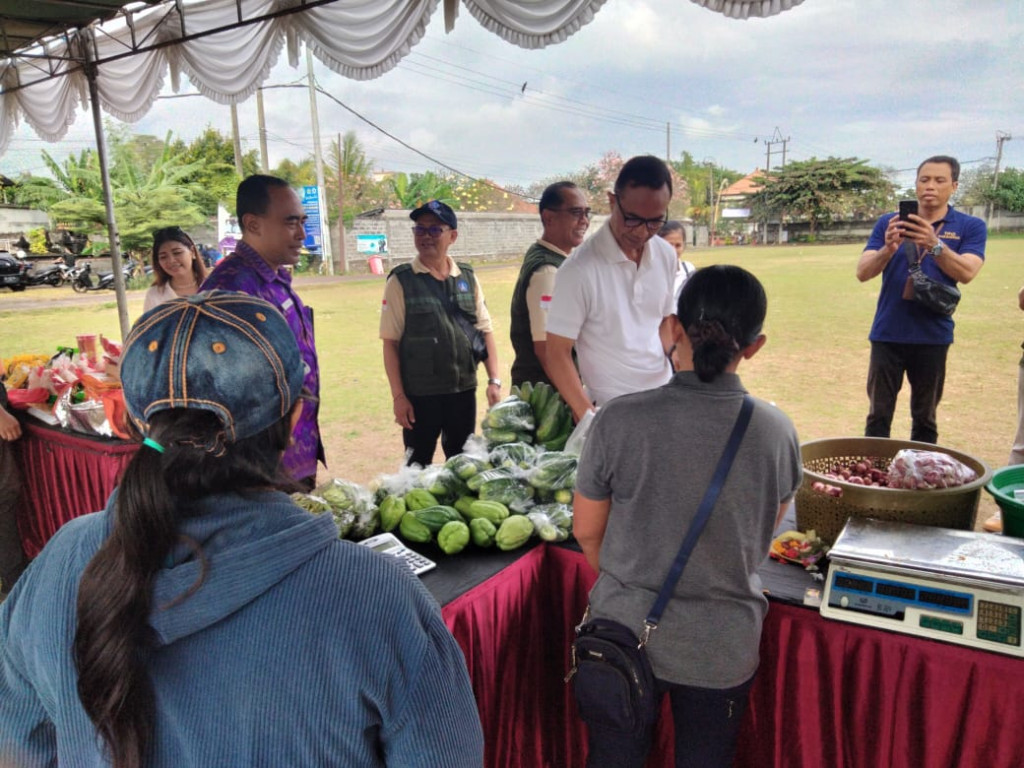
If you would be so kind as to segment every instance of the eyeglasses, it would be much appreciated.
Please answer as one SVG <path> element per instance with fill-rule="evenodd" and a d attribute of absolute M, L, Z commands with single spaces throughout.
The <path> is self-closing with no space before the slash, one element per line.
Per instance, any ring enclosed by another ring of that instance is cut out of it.
<path fill-rule="evenodd" d="M 585 219 L 590 220 L 592 216 L 592 209 L 588 207 L 586 208 L 572 207 L 574 208 L 550 209 L 555 212 L 563 212 L 568 214 L 573 218 L 578 219 Z"/>
<path fill-rule="evenodd" d="M 445 232 L 448 231 L 447 228 L 437 225 L 426 226 L 416 225 L 412 227 L 413 233 L 418 236 L 429 235 L 432 237 L 438 237 Z"/>
<path fill-rule="evenodd" d="M 649 233 L 657 233 L 667 221 L 667 216 L 648 219 L 625 213 L 618 195 L 613 193 L 618 207 L 622 215 L 625 227 L 629 229 L 634 229 L 642 225 L 646 226 Z"/>

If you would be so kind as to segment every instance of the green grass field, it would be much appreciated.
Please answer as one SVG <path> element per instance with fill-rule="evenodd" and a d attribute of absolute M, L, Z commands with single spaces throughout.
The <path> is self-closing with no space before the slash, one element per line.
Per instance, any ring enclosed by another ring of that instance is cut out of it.
<path fill-rule="evenodd" d="M 862 246 L 795 245 L 780 247 L 728 247 L 691 251 L 687 257 L 696 264 L 733 263 L 751 270 L 763 281 L 769 295 L 768 345 L 739 371 L 752 394 L 773 401 L 793 418 L 802 440 L 861 434 L 867 407 L 865 384 L 869 347 L 866 337 L 873 315 L 880 279 L 858 284 L 853 271 Z M 329 466 L 326 474 L 366 483 L 379 473 L 395 471 L 402 459 L 401 433 L 394 423 L 377 332 L 383 277 L 300 280 L 299 291 L 316 313 L 316 328 L 322 372 L 322 423 Z M 964 296 L 956 315 L 956 342 L 950 352 L 945 395 L 939 411 L 940 443 L 974 455 L 995 468 L 1004 464 L 1016 426 L 1016 385 L 1024 316 L 1017 307 L 1016 295 L 1024 277 L 1024 239 L 1007 237 L 990 240 L 986 265 L 976 280 L 963 288 Z M 71 290 L 40 287 L 18 294 L 0 292 L 0 357 L 25 352 L 51 352 L 57 345 L 74 345 L 76 333 L 102 333 L 118 339 L 117 314 L 112 302 L 35 309 L 39 302 L 71 299 Z M 477 271 L 494 318 L 506 393 L 512 353 L 508 335 L 509 303 L 519 264 L 481 266 Z M 902 393 L 892 437 L 905 439 L 910 435 L 906 392 Z M 141 313 L 142 291 L 130 293 L 130 317 Z"/>

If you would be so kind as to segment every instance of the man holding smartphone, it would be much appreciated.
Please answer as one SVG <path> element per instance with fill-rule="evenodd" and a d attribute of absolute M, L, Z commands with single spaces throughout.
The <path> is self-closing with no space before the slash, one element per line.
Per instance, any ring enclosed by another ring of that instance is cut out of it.
<path fill-rule="evenodd" d="M 936 444 L 938 437 L 936 413 L 943 390 L 948 347 L 953 341 L 954 320 L 951 316 L 937 313 L 914 300 L 911 268 L 916 265 L 929 277 L 950 286 L 971 282 L 983 266 L 987 234 L 985 221 L 955 210 L 948 202 L 958 188 L 959 162 L 950 156 L 932 156 L 918 167 L 915 188 L 917 201 L 904 201 L 899 213 L 887 213 L 878 220 L 857 265 L 856 276 L 862 283 L 882 274 L 881 288 L 870 336 L 871 348 L 867 387 L 871 407 L 866 421 L 865 436 L 889 438 L 898 393 L 905 374 L 911 389 L 911 440 Z"/>

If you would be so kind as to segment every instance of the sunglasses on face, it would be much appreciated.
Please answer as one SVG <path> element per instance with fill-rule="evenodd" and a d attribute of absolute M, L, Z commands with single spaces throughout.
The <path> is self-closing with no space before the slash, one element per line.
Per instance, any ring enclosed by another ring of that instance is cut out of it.
<path fill-rule="evenodd" d="M 432 237 L 437 237 L 447 231 L 447 228 L 437 225 L 425 226 L 417 225 L 412 227 L 413 233 L 418 236 L 430 235 Z"/>

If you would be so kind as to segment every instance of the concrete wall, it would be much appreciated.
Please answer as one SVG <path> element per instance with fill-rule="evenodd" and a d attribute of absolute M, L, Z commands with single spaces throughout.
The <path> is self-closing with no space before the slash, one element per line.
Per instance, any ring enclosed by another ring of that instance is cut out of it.
<path fill-rule="evenodd" d="M 520 259 L 529 246 L 540 236 L 542 229 L 539 215 L 532 214 L 457 212 L 459 236 L 448 252 L 454 259 L 474 263 Z M 370 271 L 368 261 L 373 254 L 357 253 L 357 235 L 383 234 L 387 236 L 388 250 L 382 256 L 385 273 L 399 264 L 411 261 L 415 254 L 412 230 L 413 223 L 409 218 L 409 212 L 402 210 L 385 210 L 379 215 L 357 218 L 345 234 L 345 250 L 349 266 L 349 273 L 365 273 Z M 606 216 L 594 216 L 587 234 L 598 231 Z"/>
<path fill-rule="evenodd" d="M 0 204 L 0 250 L 15 251 L 14 243 L 24 234 L 27 236 L 28 231 L 41 227 L 49 229 L 50 225 L 48 214 L 42 211 L 34 210 L 18 206 Z"/>

